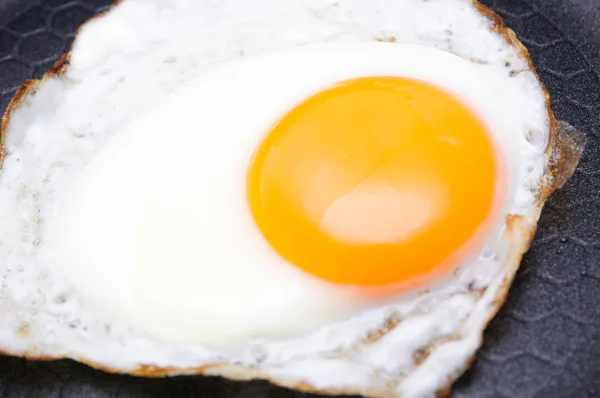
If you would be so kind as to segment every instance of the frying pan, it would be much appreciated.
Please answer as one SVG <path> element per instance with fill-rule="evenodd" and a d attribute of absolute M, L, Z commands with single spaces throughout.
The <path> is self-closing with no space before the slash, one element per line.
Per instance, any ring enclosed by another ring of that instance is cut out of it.
<path fill-rule="evenodd" d="M 578 169 L 565 188 L 552 196 L 543 212 L 536 238 L 530 251 L 525 257 L 504 307 L 486 331 L 484 345 L 471 369 L 457 382 L 452 396 L 458 398 L 508 397 L 545 398 L 600 397 L 600 76 L 600 0 L 481 0 L 484 4 L 494 9 L 515 32 L 528 48 L 542 80 L 549 90 L 557 117 L 581 128 L 588 136 L 588 146 Z M 217 378 L 185 377 L 152 380 L 106 374 L 70 361 L 34 362 L 0 356 L 0 398 L 32 397 L 91 398 L 119 397 L 128 398 L 206 397 L 211 398 L 314 398 L 318 396 L 293 392 L 262 382 L 236 383 Z M 109 6 L 112 0 L 0 0 L 0 115 L 23 79 L 41 76 L 68 47 L 78 26 L 89 17 Z"/>

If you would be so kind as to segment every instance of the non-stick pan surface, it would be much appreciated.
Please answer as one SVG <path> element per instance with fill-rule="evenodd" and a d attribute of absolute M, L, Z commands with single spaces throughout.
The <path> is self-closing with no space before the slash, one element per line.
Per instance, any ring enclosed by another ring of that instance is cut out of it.
<path fill-rule="evenodd" d="M 564 189 L 553 196 L 544 211 L 533 247 L 525 257 L 505 306 L 487 330 L 484 345 L 471 369 L 457 383 L 453 397 L 462 398 L 506 397 L 543 398 L 600 397 L 600 76 L 600 0 L 481 0 L 502 16 L 529 49 L 542 79 L 549 89 L 557 117 L 581 128 L 588 135 L 589 143 L 579 169 Z M 198 377 L 184 377 L 151 380 L 105 374 L 70 361 L 39 363 L 0 356 L 0 398 L 32 397 L 93 398 L 117 397 L 130 398 L 200 397 L 217 398 L 316 398 L 275 387 L 263 382 L 241 383 Z M 68 47 L 77 27 L 89 17 L 106 8 L 112 0 L 0 0 L 0 115 L 8 103 L 14 91 L 24 79 L 41 76 Z"/>

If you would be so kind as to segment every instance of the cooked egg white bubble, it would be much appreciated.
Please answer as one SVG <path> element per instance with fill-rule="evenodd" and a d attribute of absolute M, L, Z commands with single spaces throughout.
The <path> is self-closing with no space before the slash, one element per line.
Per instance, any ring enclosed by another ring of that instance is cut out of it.
<path fill-rule="evenodd" d="M 206 373 L 238 379 L 265 378 L 281 385 L 381 397 L 423 398 L 432 396 L 463 371 L 480 345 L 483 329 L 501 301 L 542 209 L 536 195 L 544 183 L 550 127 L 544 91 L 520 49 L 510 45 L 470 0 L 349 0 L 345 1 L 281 0 L 203 2 L 191 0 L 124 0 L 106 15 L 87 24 L 77 36 L 65 74 L 40 81 L 13 110 L 7 121 L 0 189 L 0 349 L 16 355 L 75 358 L 108 369 L 136 373 L 163 367 L 166 373 Z M 497 146 L 507 185 L 484 237 L 441 277 L 416 288 L 366 300 L 355 286 L 334 283 L 317 277 L 279 255 L 257 225 L 248 201 L 248 173 L 256 153 L 274 124 L 303 101 L 342 81 L 372 76 L 395 76 L 418 79 L 440 88 L 471 109 Z M 514 227 L 507 233 L 507 215 L 517 215 Z"/>
<path fill-rule="evenodd" d="M 396 76 L 420 79 L 444 88 L 474 108 L 505 150 L 505 162 L 517 171 L 520 154 L 514 150 L 515 128 L 505 116 L 507 103 L 493 81 L 487 80 L 477 66 L 454 55 L 430 47 L 384 43 L 331 43 L 305 46 L 248 58 L 221 66 L 189 82 L 148 111 L 135 118 L 112 137 L 73 181 L 49 229 L 50 241 L 48 259 L 67 277 L 85 301 L 111 318 L 125 321 L 147 335 L 168 341 L 217 344 L 245 342 L 254 337 L 289 337 L 344 317 L 368 305 L 340 286 L 323 281 L 290 265 L 272 249 L 256 227 L 247 204 L 246 180 L 252 155 L 270 128 L 286 113 L 310 96 L 347 79 L 374 76 Z M 488 239 L 497 239 L 497 227 Z"/>

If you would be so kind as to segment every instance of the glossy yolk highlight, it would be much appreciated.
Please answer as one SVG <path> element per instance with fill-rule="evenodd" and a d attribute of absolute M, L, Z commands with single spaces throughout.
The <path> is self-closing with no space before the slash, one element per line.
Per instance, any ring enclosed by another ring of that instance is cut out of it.
<path fill-rule="evenodd" d="M 283 117 L 264 139 L 253 158 L 248 177 L 248 198 L 251 212 L 264 237 L 281 256 L 304 271 L 331 282 L 367 286 L 399 284 L 407 288 L 435 279 L 452 268 L 460 258 L 459 254 L 469 249 L 494 210 L 500 172 L 495 147 L 485 127 L 472 111 L 451 95 L 425 82 L 406 78 L 378 77 L 356 79 L 341 83 L 308 99 Z"/>

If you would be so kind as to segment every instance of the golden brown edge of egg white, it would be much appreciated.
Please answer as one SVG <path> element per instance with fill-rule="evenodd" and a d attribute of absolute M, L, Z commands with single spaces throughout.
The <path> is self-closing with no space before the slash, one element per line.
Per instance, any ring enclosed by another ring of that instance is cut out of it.
<path fill-rule="evenodd" d="M 520 57 L 527 61 L 528 69 L 533 72 L 544 90 L 550 128 L 550 136 L 546 151 L 547 163 L 533 211 L 527 215 L 506 215 L 507 238 L 512 249 L 504 267 L 507 271 L 505 279 L 495 298 L 492 302 L 486 325 L 491 321 L 505 301 L 512 282 L 521 262 L 522 256 L 530 247 L 535 234 L 538 220 L 545 202 L 554 191 L 562 187 L 575 170 L 582 155 L 586 140 L 584 135 L 566 123 L 557 121 L 551 107 L 550 96 L 536 71 L 527 49 L 518 39 L 514 31 L 505 27 L 502 18 L 492 10 L 475 0 L 471 0 L 477 11 L 491 21 L 491 30 L 502 36 L 510 46 L 517 49 Z M 291 382 L 277 379 L 251 368 L 225 363 L 208 364 L 199 367 L 187 368 L 168 367 L 164 368 L 148 365 L 141 365 L 127 372 L 90 361 L 85 358 L 73 356 L 67 358 L 76 360 L 89 366 L 106 372 L 148 377 L 159 377 L 181 375 L 206 375 L 221 376 L 232 380 L 243 381 L 258 379 L 266 380 L 276 385 L 304 392 L 330 395 L 347 394 L 355 394 L 373 396 L 379 394 L 365 390 L 319 389 L 303 381 Z M 39 80 L 33 79 L 26 80 L 17 90 L 0 121 L 0 172 L 4 159 L 4 142 L 11 114 L 31 92 L 35 91 L 39 83 L 48 79 L 57 79 L 65 74 L 69 66 L 71 46 Z M 64 356 L 50 356 L 39 354 L 35 348 L 24 354 L 11 352 L 0 347 L 0 354 L 23 357 L 29 360 L 47 361 L 51 360 L 68 359 Z M 474 354 L 461 370 L 448 379 L 447 384 L 436 393 L 438 398 L 449 397 L 455 380 L 470 367 L 475 358 Z M 378 330 L 370 334 L 364 342 L 374 343 L 396 327 L 399 322 L 390 320 Z M 121 0 L 116 0 L 111 7 L 86 21 L 76 32 L 75 39 L 88 22 L 106 16 Z M 415 361 L 418 365 L 429 355 L 428 350 L 423 350 Z M 379 41 L 396 42 L 396 37 L 380 37 Z M 481 345 L 483 336 L 479 336 Z M 22 330 L 22 334 L 28 331 Z"/>

